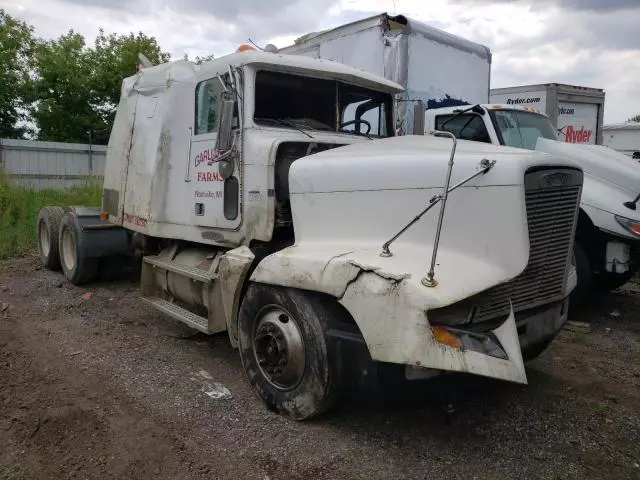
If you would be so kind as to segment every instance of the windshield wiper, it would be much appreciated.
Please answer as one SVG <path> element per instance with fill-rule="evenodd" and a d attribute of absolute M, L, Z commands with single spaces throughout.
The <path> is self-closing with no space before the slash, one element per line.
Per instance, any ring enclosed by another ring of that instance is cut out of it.
<path fill-rule="evenodd" d="M 316 138 L 296 125 L 292 121 L 276 118 L 256 118 L 256 120 L 261 121 L 273 122 L 281 125 L 285 125 L 290 127 L 302 133 L 312 139 Z"/>

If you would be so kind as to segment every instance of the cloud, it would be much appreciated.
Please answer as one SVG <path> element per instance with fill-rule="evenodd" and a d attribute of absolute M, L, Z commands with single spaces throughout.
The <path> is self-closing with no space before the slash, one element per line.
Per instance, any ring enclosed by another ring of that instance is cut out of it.
<path fill-rule="evenodd" d="M 640 43 L 637 39 L 637 20 L 640 16 L 640 0 L 428 0 L 270 0 L 99 0 L 3 0 L 3 9 L 34 26 L 37 35 L 52 39 L 72 28 L 85 36 L 90 44 L 101 26 L 108 33 L 125 33 L 141 31 L 156 38 L 161 46 L 177 59 L 188 53 L 190 57 L 214 54 L 218 56 L 232 52 L 249 38 L 260 44 L 273 43 L 283 48 L 300 35 L 333 27 L 386 11 L 401 14 L 487 46 L 493 53 L 491 85 L 497 87 L 546 82 L 568 83 L 603 88 L 607 91 L 605 122 L 622 121 L 640 111 L 640 94 L 636 79 L 640 78 Z"/>
<path fill-rule="evenodd" d="M 600 12 L 604 11 L 609 12 L 614 11 L 625 10 L 640 9 L 640 5 L 637 0 L 455 0 L 451 3 L 466 4 L 471 5 L 504 4 L 529 7 L 532 10 L 540 10 L 550 7 L 557 7 L 568 10 L 577 11 L 591 11 Z"/>

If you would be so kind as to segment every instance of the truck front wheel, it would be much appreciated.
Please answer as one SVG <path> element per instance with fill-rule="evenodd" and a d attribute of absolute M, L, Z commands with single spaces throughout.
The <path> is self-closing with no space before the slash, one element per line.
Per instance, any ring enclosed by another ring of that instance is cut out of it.
<path fill-rule="evenodd" d="M 604 292 L 615 290 L 621 287 L 629 282 L 633 277 L 635 272 L 630 270 L 624 273 L 614 273 L 606 272 L 599 275 L 597 279 L 597 285 L 600 290 Z"/>
<path fill-rule="evenodd" d="M 78 285 L 88 282 L 94 279 L 98 272 L 98 259 L 84 256 L 82 253 L 82 247 L 85 239 L 81 228 L 71 215 L 65 214 L 62 220 L 59 233 L 59 252 L 61 267 L 66 278 L 73 284 Z"/>
<path fill-rule="evenodd" d="M 312 293 L 291 289 L 251 283 L 243 300 L 239 314 L 238 335 L 241 360 L 251 385 L 269 408 L 289 416 L 296 420 L 303 420 L 321 414 L 335 404 L 341 390 L 340 362 L 336 355 L 332 354 L 327 332 L 338 311 L 330 303 Z"/>
<path fill-rule="evenodd" d="M 575 307 L 583 306 L 588 300 L 593 290 L 593 275 L 590 262 L 583 248 L 576 242 L 574 244 L 574 252 L 577 278 L 577 282 L 576 286 L 572 292 L 570 298 L 570 304 Z"/>

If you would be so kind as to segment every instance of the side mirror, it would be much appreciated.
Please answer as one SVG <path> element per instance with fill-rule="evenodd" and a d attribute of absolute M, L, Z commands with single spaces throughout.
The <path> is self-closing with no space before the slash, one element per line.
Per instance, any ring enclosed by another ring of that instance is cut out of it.
<path fill-rule="evenodd" d="M 232 130 L 235 101 L 234 96 L 231 92 L 222 92 L 219 97 L 217 102 L 218 114 L 218 129 L 215 148 L 220 153 L 224 153 L 230 150 L 233 144 L 233 134 Z"/>

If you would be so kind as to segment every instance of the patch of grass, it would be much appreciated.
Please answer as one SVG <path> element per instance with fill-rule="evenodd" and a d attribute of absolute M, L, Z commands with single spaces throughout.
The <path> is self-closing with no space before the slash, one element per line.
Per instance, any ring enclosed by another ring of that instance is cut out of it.
<path fill-rule="evenodd" d="M 599 411 L 603 413 L 607 413 L 607 412 L 611 411 L 611 406 L 607 404 L 601 403 L 598 407 Z"/>
<path fill-rule="evenodd" d="M 587 338 L 587 334 L 584 332 L 577 331 L 579 332 L 573 332 L 572 336 L 571 337 L 571 342 L 576 343 L 585 343 L 585 342 Z"/>
<path fill-rule="evenodd" d="M 101 182 L 89 181 L 84 185 L 63 190 L 53 189 L 39 190 L 29 187 L 20 187 L 11 185 L 6 177 L 0 176 L 0 260 L 22 255 L 36 246 L 36 222 L 38 213 L 41 207 L 48 205 L 57 206 L 71 206 L 75 205 L 94 206 L 100 206 L 102 189 Z"/>

